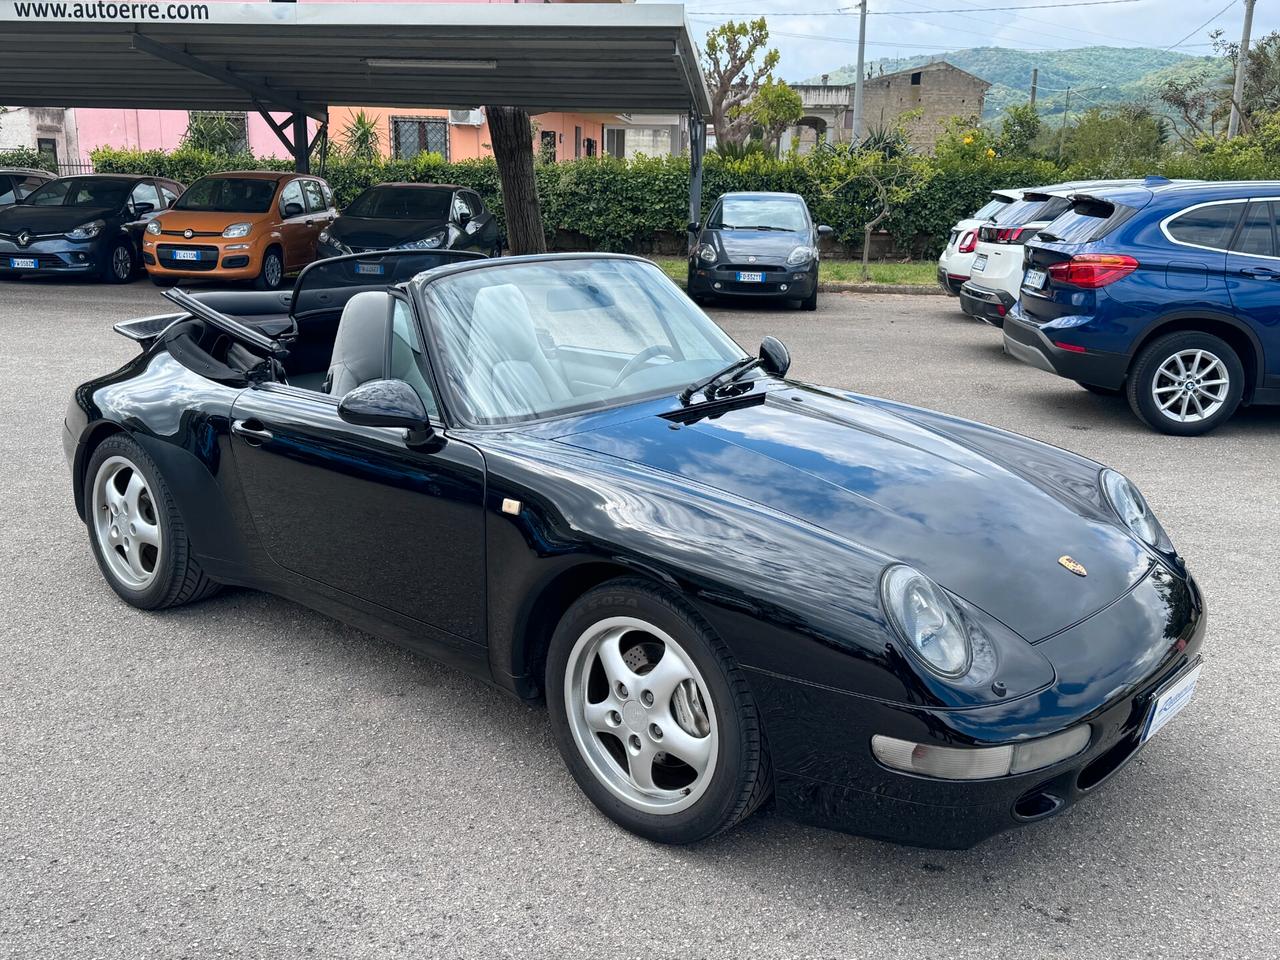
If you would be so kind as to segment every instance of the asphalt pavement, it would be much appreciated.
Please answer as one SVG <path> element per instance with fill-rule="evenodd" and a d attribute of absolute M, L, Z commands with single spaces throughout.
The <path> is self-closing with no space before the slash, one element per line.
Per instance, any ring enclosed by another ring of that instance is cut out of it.
<path fill-rule="evenodd" d="M 79 958 L 677 957 L 1068 958 L 1274 958 L 1280 955 L 1280 672 L 1276 638 L 1280 619 L 1280 410 L 1248 410 L 1209 438 L 1173 439 L 1146 431 L 1121 400 L 1102 398 L 1001 355 L 999 331 L 969 322 L 946 297 L 825 294 L 818 312 L 712 308 L 712 316 L 747 347 L 774 333 L 790 346 L 795 377 L 929 406 L 1022 432 L 1114 465 L 1140 485 L 1196 574 L 1210 604 L 1206 665 L 1194 702 L 1107 786 L 1060 817 L 959 852 L 920 851 L 792 824 L 767 811 L 726 836 L 691 849 L 662 848 L 622 833 L 593 809 L 561 766 L 543 714 L 477 682 L 284 600 L 240 589 L 173 613 L 145 614 L 123 605 L 103 582 L 72 506 L 59 434 L 73 386 L 126 360 L 137 348 L 111 331 L 111 322 L 161 310 L 160 294 L 145 281 L 124 287 L 0 281 L 0 934 L 0 958 Z"/>

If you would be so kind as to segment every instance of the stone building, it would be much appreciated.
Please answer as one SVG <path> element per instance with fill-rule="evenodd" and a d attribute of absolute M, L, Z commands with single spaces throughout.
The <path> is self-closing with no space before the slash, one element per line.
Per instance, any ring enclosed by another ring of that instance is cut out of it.
<path fill-rule="evenodd" d="M 922 153 L 931 150 L 942 132 L 945 122 L 953 116 L 974 117 L 982 115 L 985 94 L 991 84 L 943 60 L 926 65 L 867 78 L 864 84 L 864 130 L 891 125 L 907 112 L 919 110 L 920 116 L 906 125 L 913 147 Z M 783 136 L 782 147 L 785 152 L 794 142 L 801 153 L 810 151 L 818 142 L 847 142 L 853 139 L 854 84 L 829 84 L 825 75 L 822 83 L 791 85 L 802 97 L 805 116 Z"/>

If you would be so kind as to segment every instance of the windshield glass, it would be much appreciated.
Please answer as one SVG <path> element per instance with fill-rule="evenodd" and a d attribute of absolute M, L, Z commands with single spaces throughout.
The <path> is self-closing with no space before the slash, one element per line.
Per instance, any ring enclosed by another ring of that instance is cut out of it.
<path fill-rule="evenodd" d="M 130 191 L 135 185 L 135 181 L 110 178 L 74 177 L 50 181 L 29 195 L 23 202 L 27 204 L 90 207 L 118 207 L 123 205 Z"/>
<path fill-rule="evenodd" d="M 452 203 L 452 191 L 447 189 L 437 189 L 409 186 L 379 186 L 368 189 L 359 195 L 343 213 L 349 216 L 378 219 L 439 220 L 447 219 Z"/>
<path fill-rule="evenodd" d="M 273 179 L 226 177 L 209 177 L 198 180 L 178 199 L 173 208 L 179 210 L 237 213 L 263 213 L 269 211 L 277 186 L 277 181 Z"/>
<path fill-rule="evenodd" d="M 719 209 L 708 224 L 710 229 L 748 229 L 781 230 L 804 233 L 808 228 L 804 205 L 801 200 L 794 198 L 738 197 L 724 197 Z"/>
<path fill-rule="evenodd" d="M 431 327 L 440 353 L 443 376 L 465 420 L 477 425 L 518 422 L 622 403 L 648 395 L 673 394 L 746 354 L 679 291 L 654 264 L 635 260 L 577 257 L 482 267 L 438 279 L 423 288 Z"/>

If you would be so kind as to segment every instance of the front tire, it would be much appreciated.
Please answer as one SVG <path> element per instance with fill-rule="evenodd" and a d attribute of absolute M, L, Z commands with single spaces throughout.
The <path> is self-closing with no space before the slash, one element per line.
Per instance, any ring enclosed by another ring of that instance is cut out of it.
<path fill-rule="evenodd" d="M 659 843 L 685 844 L 704 840 L 732 827 L 751 814 L 768 797 L 773 781 L 761 723 L 744 676 L 723 641 L 682 601 L 641 580 L 621 579 L 606 583 L 581 596 L 564 615 L 551 640 L 545 678 L 551 725 L 562 757 L 581 789 L 604 814 L 627 830 Z"/>
<path fill-rule="evenodd" d="M 281 286 L 284 276 L 284 269 L 281 251 L 277 247 L 272 247 L 265 252 L 259 274 L 254 283 L 255 288 L 261 290 L 276 290 Z"/>
<path fill-rule="evenodd" d="M 102 271 L 102 279 L 109 283 L 116 284 L 130 283 L 135 277 L 137 262 L 132 246 L 128 241 L 120 240 L 113 245 L 108 255 L 108 260 Z"/>
<path fill-rule="evenodd" d="M 1236 352 L 1222 339 L 1206 333 L 1185 330 L 1156 338 L 1138 354 L 1127 382 L 1127 398 L 1134 413 L 1152 429 L 1171 435 L 1192 436 L 1208 433 L 1233 415 L 1243 395 L 1244 368 Z"/>
<path fill-rule="evenodd" d="M 85 500 L 86 524 L 94 556 L 109 585 L 126 602 L 141 609 L 163 609 L 199 600 L 216 593 L 220 586 L 206 576 L 192 555 L 182 516 L 154 462 L 136 442 L 122 433 L 105 439 L 92 453 L 85 474 Z"/>
<path fill-rule="evenodd" d="M 818 291 L 816 285 L 814 291 L 807 297 L 799 301 L 800 309 L 806 311 L 816 311 L 818 302 Z"/>

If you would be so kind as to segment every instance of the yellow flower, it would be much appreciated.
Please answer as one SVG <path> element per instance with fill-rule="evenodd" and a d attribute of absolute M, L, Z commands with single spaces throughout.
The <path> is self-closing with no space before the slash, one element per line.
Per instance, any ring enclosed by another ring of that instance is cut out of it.
<path fill-rule="evenodd" d="M 993 158 L 997 155 L 993 148 L 988 148 L 985 155 L 989 158 Z"/>
<path fill-rule="evenodd" d="M 974 139 L 972 135 L 966 135 L 963 139 L 963 144 L 968 145 L 972 143 Z"/>

